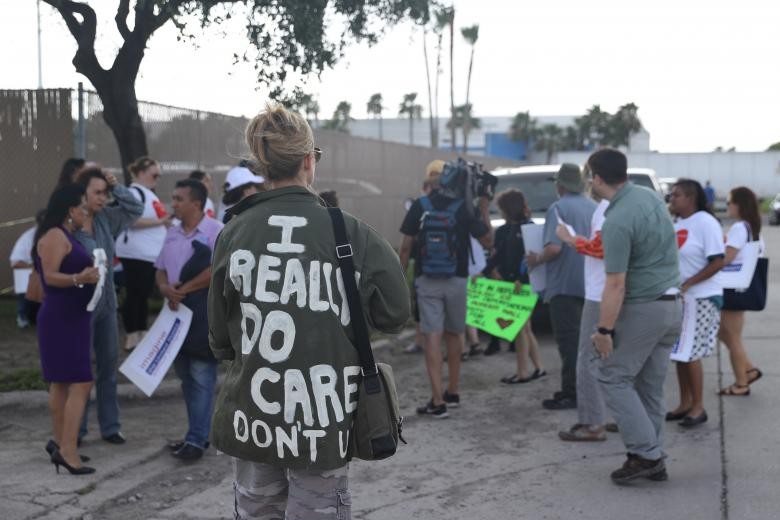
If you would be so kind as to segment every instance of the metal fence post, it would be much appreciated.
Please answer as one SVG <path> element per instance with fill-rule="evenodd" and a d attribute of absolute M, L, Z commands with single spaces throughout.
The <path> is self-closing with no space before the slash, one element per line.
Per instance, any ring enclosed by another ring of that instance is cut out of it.
<path fill-rule="evenodd" d="M 204 144 L 202 138 L 202 132 L 201 111 L 197 109 L 196 113 L 197 127 L 198 136 L 197 157 L 197 169 L 201 169 L 202 160 L 201 153 Z"/>
<path fill-rule="evenodd" d="M 85 128 L 84 105 L 84 92 L 83 83 L 79 81 L 77 94 L 78 98 L 78 117 L 77 130 L 75 138 L 74 155 L 79 158 L 86 158 L 86 141 Z"/>

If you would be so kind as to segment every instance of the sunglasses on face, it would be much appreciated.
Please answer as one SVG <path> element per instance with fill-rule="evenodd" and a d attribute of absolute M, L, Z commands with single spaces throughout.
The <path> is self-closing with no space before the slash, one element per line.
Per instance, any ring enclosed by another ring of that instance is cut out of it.
<path fill-rule="evenodd" d="M 315 161 L 315 162 L 319 162 L 321 159 L 323 153 L 321 149 L 317 147 L 316 146 L 313 150 Z"/>

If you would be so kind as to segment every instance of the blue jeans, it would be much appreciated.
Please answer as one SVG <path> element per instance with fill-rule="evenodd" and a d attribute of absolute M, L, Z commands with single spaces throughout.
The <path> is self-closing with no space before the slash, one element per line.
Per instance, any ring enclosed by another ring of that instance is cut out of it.
<path fill-rule="evenodd" d="M 188 419 L 188 431 L 183 441 L 204 449 L 209 437 L 214 401 L 214 392 L 217 376 L 217 363 L 196 358 L 180 353 L 174 361 L 174 369 L 177 375 L 181 380 L 181 386 L 185 401 Z"/>
<path fill-rule="evenodd" d="M 118 334 L 116 309 L 110 305 L 99 305 L 91 318 L 92 348 L 95 356 L 96 370 L 95 385 L 97 398 L 98 418 L 101 436 L 106 438 L 120 431 L 119 408 L 117 394 Z M 89 406 L 89 401 L 84 412 L 79 438 L 83 438 L 87 433 Z"/>

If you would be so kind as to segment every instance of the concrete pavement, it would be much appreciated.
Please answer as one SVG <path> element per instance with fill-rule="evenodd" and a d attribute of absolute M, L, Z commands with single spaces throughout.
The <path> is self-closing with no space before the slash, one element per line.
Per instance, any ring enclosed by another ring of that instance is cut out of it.
<path fill-rule="evenodd" d="M 352 462 L 353 518 L 366 520 L 405 519 L 632 519 L 683 518 L 691 520 L 766 520 L 780 518 L 780 435 L 780 410 L 775 404 L 780 385 L 780 363 L 776 351 L 780 329 L 780 265 L 770 264 L 770 303 L 763 313 L 749 313 L 745 333 L 748 353 L 765 374 L 747 398 L 715 396 L 716 389 L 733 381 L 725 349 L 721 360 L 713 357 L 705 361 L 705 401 L 710 420 L 700 428 L 689 432 L 672 423 L 666 427 L 669 481 L 660 483 L 645 481 L 624 488 L 611 484 L 608 474 L 623 463 L 623 445 L 613 433 L 605 443 L 565 443 L 558 440 L 556 432 L 576 422 L 575 411 L 544 411 L 539 403 L 557 388 L 557 355 L 550 337 L 542 337 L 542 355 L 551 376 L 526 385 L 503 385 L 497 381 L 514 370 L 514 354 L 502 353 L 463 364 L 462 407 L 452 410 L 449 419 L 439 421 L 414 416 L 414 408 L 429 399 L 422 356 L 401 354 L 402 340 L 379 350 L 377 357 L 394 365 L 406 424 L 404 432 L 409 444 L 390 460 L 374 463 Z M 91 456 L 99 472 L 86 478 L 56 475 L 43 450 L 50 429 L 43 392 L 0 399 L 0 513 L 2 519 L 231 519 L 232 493 L 229 458 L 210 449 L 204 460 L 192 465 L 179 464 L 164 451 L 165 440 L 179 437 L 186 428 L 185 410 L 173 382 L 152 400 L 138 395 L 123 400 L 123 429 L 129 442 L 115 447 L 90 436 L 81 451 Z M 764 231 L 771 258 L 780 258 L 780 230 L 771 228 Z M 675 406 L 676 382 L 671 364 L 667 385 L 667 405 Z"/>

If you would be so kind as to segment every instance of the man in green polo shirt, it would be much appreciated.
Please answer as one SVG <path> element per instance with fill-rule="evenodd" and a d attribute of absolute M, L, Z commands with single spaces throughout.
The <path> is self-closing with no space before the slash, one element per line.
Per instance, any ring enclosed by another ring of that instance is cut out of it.
<path fill-rule="evenodd" d="M 610 201 L 602 231 L 606 279 L 597 326 L 592 338 L 600 358 L 593 361 L 592 366 L 602 387 L 606 403 L 619 427 L 628 456 L 624 466 L 611 474 L 612 480 L 619 485 L 640 477 L 664 481 L 667 477 L 662 448 L 663 429 L 665 412 L 663 390 L 671 350 L 681 331 L 682 307 L 678 295 L 679 276 L 676 237 L 666 206 L 656 193 L 628 182 L 626 156 L 614 149 L 602 149 L 589 156 L 588 164 L 593 174 L 593 191 Z"/>

